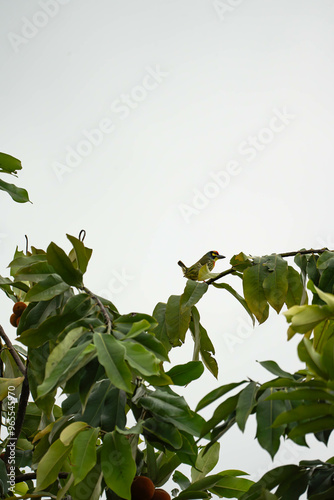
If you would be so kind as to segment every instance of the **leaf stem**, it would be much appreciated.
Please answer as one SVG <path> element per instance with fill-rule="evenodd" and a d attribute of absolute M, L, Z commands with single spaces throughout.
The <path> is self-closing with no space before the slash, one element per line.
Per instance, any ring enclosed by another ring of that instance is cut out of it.
<path fill-rule="evenodd" d="M 111 332 L 112 326 L 112 322 L 110 317 L 106 309 L 99 298 L 92 292 L 86 287 L 82 287 L 81 289 L 87 293 L 98 305 L 101 311 L 107 326 L 107 332 L 105 333 L 110 334 Z"/>

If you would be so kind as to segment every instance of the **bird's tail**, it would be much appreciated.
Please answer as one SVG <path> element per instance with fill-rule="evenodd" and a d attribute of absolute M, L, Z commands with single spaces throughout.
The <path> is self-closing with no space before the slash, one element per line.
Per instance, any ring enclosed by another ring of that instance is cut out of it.
<path fill-rule="evenodd" d="M 182 261 L 178 261 L 178 265 L 182 268 L 183 272 L 185 272 L 187 268 L 186 267 Z"/>

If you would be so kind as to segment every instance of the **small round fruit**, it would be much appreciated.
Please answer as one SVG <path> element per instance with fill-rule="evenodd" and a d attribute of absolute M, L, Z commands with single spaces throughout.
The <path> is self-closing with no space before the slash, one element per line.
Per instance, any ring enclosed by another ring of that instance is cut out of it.
<path fill-rule="evenodd" d="M 17 316 L 16 325 L 18 327 L 20 320 L 21 316 L 19 316 L 18 318 Z"/>
<path fill-rule="evenodd" d="M 17 326 L 17 321 L 18 317 L 17 315 L 13 313 L 10 317 L 10 324 L 15 327 Z"/>
<path fill-rule="evenodd" d="M 16 302 L 13 307 L 13 313 L 17 315 L 17 316 L 21 316 L 23 312 L 27 306 L 24 302 L 18 301 L 20 302 Z"/>
<path fill-rule="evenodd" d="M 155 487 L 151 479 L 145 476 L 138 476 L 134 478 L 131 487 L 131 500 L 151 500 L 155 492 Z"/>
<path fill-rule="evenodd" d="M 152 498 L 152 500 L 171 500 L 171 498 L 169 494 L 163 489 L 157 488 L 159 489 L 156 489 Z"/>

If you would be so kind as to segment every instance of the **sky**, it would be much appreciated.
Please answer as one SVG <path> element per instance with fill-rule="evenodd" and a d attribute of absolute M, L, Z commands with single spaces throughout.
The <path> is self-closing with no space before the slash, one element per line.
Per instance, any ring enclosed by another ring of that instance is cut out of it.
<path fill-rule="evenodd" d="M 71 249 L 65 233 L 77 236 L 82 228 L 87 232 L 85 243 L 94 250 L 85 281 L 87 287 L 113 301 L 122 313 L 137 311 L 152 314 L 155 304 L 183 291 L 185 281 L 176 262 L 180 259 L 189 266 L 209 250 L 216 250 L 227 257 L 216 265 L 217 272 L 229 268 L 229 259 L 240 251 L 256 256 L 308 248 L 334 247 L 334 233 L 329 221 L 332 210 L 334 106 L 332 95 L 334 75 L 334 3 L 330 0 L 100 0 L 91 1 L 67 0 L 0 0 L 1 115 L 1 150 L 22 160 L 23 169 L 15 183 L 28 190 L 32 204 L 16 204 L 3 192 L 0 201 L 0 275 L 5 276 L 17 244 L 23 250 L 27 234 L 30 245 L 44 249 L 52 240 L 67 251 Z M 223 290 L 210 288 L 199 304 L 201 318 L 215 346 L 220 371 L 218 381 L 207 373 L 183 392 L 192 408 L 209 389 L 247 377 L 263 382 L 270 378 L 256 360 L 275 359 L 286 371 L 300 369 L 295 349 L 300 338 L 287 342 L 285 317 L 272 312 L 266 324 L 253 328 L 238 303 Z M 254 418 L 243 433 L 232 428 L 221 443 L 222 455 L 217 469 L 242 468 L 257 479 L 272 466 L 271 457 L 256 443 Z M 284 443 L 273 465 L 319 457 L 325 460 L 331 456 L 329 449 L 309 438 L 310 450 Z M 0 322 L 14 340 L 16 331 L 8 323 L 12 304 L 1 296 Z M 182 363 L 192 358 L 191 339 L 171 354 L 172 363 Z M 239 289 L 235 277 L 226 281 Z M 202 415 L 210 418 L 212 408 Z"/>

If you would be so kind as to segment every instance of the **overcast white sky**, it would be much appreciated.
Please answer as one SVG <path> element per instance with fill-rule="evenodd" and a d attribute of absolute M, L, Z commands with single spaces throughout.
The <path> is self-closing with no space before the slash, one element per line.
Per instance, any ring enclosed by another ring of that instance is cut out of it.
<path fill-rule="evenodd" d="M 106 0 L 0 0 L 1 113 L 1 150 L 22 160 L 23 168 L 16 183 L 28 189 L 33 205 L 15 205 L 6 194 L 1 194 L 0 247 L 0 273 L 5 276 L 16 245 L 25 247 L 24 234 L 34 246 L 45 248 L 51 240 L 69 250 L 65 233 L 77 235 L 81 229 L 87 230 L 86 244 L 94 249 L 85 285 L 113 300 L 122 313 L 137 311 L 152 313 L 155 304 L 183 291 L 185 281 L 177 262 L 180 258 L 189 266 L 208 250 L 217 250 L 228 257 L 215 268 L 225 270 L 232 255 L 241 251 L 255 255 L 326 246 L 334 248 L 334 234 L 329 220 L 333 205 L 333 143 L 334 121 L 333 80 L 334 3 L 330 0 Z M 186 396 L 192 407 L 210 388 L 248 376 L 260 381 L 270 378 L 255 360 L 275 359 L 286 369 L 297 370 L 296 341 L 286 343 L 286 321 L 274 313 L 266 324 L 252 331 L 242 310 L 223 290 L 210 289 L 199 305 L 203 323 L 215 345 L 220 368 L 219 382 L 207 375 L 186 389 Z M 251 422 L 244 436 L 234 428 L 222 442 L 223 454 L 218 468 L 241 468 L 258 477 L 270 466 L 270 457 L 254 442 L 255 425 Z M 330 458 L 330 451 L 318 443 L 310 451 L 284 444 L 276 464 L 311 458 Z M 14 339 L 15 332 L 8 322 L 12 304 L 1 297 L 0 321 Z M 175 363 L 191 359 L 191 342 L 171 355 Z"/>

